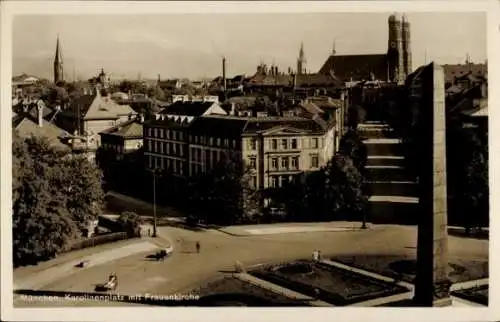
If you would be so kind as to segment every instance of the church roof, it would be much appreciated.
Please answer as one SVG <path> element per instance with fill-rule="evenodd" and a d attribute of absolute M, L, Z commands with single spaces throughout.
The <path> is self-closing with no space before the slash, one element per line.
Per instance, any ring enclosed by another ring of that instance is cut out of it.
<path fill-rule="evenodd" d="M 318 73 L 320 74 L 329 75 L 333 70 L 333 74 L 339 79 L 345 82 L 351 80 L 355 81 L 364 80 L 369 80 L 372 73 L 375 79 L 383 80 L 387 80 L 387 56 L 384 54 L 364 54 L 360 55 L 331 55 L 320 69 Z"/>

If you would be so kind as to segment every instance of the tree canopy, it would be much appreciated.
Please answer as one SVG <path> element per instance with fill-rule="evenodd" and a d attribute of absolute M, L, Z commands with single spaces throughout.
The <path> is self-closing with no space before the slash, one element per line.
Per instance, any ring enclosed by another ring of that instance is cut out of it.
<path fill-rule="evenodd" d="M 14 134 L 13 141 L 13 249 L 15 265 L 27 264 L 50 258 L 56 254 L 67 249 L 72 243 L 81 238 L 87 227 L 88 221 L 96 218 L 100 211 L 104 198 L 100 180 L 100 171 L 84 157 L 73 156 L 65 150 L 60 150 L 50 145 L 49 141 L 43 138 L 32 137 L 23 139 Z"/>

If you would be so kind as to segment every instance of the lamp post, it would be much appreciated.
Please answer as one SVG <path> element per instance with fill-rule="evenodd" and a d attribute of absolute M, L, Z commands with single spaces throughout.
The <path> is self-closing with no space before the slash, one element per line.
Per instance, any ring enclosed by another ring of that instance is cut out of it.
<path fill-rule="evenodd" d="M 153 178 L 153 237 L 157 237 L 157 224 L 156 205 L 156 173 L 157 169 L 156 168 L 152 170 Z"/>

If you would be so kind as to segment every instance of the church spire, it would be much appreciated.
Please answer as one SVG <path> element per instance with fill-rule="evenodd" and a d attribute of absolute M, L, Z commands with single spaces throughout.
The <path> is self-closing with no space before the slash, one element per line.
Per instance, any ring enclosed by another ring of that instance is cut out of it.
<path fill-rule="evenodd" d="M 304 73 L 304 66 L 306 62 L 304 51 L 303 41 L 301 44 L 299 52 L 299 56 L 297 62 L 297 74 L 299 75 Z"/>
<path fill-rule="evenodd" d="M 63 66 L 62 53 L 60 45 L 59 35 L 57 35 L 56 49 L 54 61 L 54 83 L 56 83 L 60 82 L 64 80 L 63 71 Z"/>

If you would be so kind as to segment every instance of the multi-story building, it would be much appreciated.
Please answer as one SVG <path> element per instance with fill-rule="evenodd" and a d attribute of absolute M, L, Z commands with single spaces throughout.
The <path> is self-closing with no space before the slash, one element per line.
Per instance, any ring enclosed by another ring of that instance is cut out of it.
<path fill-rule="evenodd" d="M 148 170 L 161 169 L 170 173 L 176 176 L 183 177 L 189 175 L 189 170 L 188 145 L 189 143 L 187 130 L 195 119 L 205 115 L 214 114 L 225 115 L 226 113 L 217 103 L 209 102 L 186 102 L 178 101 L 163 109 L 160 113 L 156 114 L 154 119 L 149 120 L 144 123 L 144 142 L 146 162 L 146 166 Z"/>
<path fill-rule="evenodd" d="M 115 152 L 117 161 L 123 159 L 126 154 L 136 151 L 143 146 L 143 119 L 142 116 L 138 118 L 135 118 L 99 133 L 101 137 L 101 147 L 105 150 L 110 150 Z"/>
<path fill-rule="evenodd" d="M 284 186 L 291 182 L 298 180 L 303 173 L 316 170 L 323 166 L 333 157 L 335 148 L 334 139 L 334 127 L 324 122 L 318 122 L 314 119 L 299 117 L 273 117 L 261 118 L 255 117 L 221 116 L 209 115 L 195 120 L 189 128 L 189 154 L 190 176 L 207 171 L 217 163 L 222 157 L 222 153 L 232 153 L 241 157 L 241 161 L 252 174 L 250 182 L 256 188 L 262 190 L 269 188 L 275 188 Z"/>

